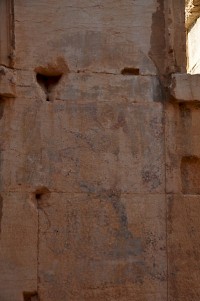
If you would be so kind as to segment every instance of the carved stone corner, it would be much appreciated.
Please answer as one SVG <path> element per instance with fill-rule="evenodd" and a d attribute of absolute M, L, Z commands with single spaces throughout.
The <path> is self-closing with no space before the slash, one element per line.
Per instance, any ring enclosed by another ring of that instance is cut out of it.
<path fill-rule="evenodd" d="M 200 102 L 200 74 L 190 75 L 192 74 L 181 73 L 177 73 L 172 75 L 171 79 L 170 92 L 171 100 L 174 102 Z"/>
<path fill-rule="evenodd" d="M 0 66 L 0 96 L 6 98 L 14 98 L 16 95 L 16 74 L 14 70 L 12 69 L 7 68 L 3 66 Z"/>

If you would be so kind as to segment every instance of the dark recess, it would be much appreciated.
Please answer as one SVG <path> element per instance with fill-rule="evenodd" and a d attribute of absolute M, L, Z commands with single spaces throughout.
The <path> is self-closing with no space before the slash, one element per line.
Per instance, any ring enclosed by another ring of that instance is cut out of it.
<path fill-rule="evenodd" d="M 121 70 L 121 74 L 124 75 L 139 75 L 139 68 L 125 67 L 125 68 Z"/>
<path fill-rule="evenodd" d="M 46 95 L 46 101 L 49 101 L 49 94 L 54 86 L 59 82 L 62 76 L 62 74 L 56 75 L 45 75 L 37 72 L 36 77 L 38 83 L 42 88 L 45 91 Z"/>
<path fill-rule="evenodd" d="M 0 95 L 0 120 L 2 118 L 4 113 L 5 99 L 4 100 L 3 96 Z"/>
<path fill-rule="evenodd" d="M 36 193 L 35 196 L 36 199 L 39 200 L 41 199 L 42 195 L 42 193 Z"/>
<path fill-rule="evenodd" d="M 200 194 L 200 158 L 199 158 L 195 156 L 184 156 L 181 161 L 181 164 L 180 168 L 181 172 L 182 188 L 182 192 L 183 194 L 198 195 Z"/>
<path fill-rule="evenodd" d="M 39 301 L 38 293 L 36 292 L 23 292 L 23 295 L 24 301 Z"/>
<path fill-rule="evenodd" d="M 44 206 L 48 206 L 48 202 L 47 200 L 49 199 L 50 193 L 49 189 L 46 187 L 41 187 L 37 189 L 36 189 L 35 193 L 34 191 L 35 198 L 37 202 L 37 208 L 40 209 L 44 207 Z"/>

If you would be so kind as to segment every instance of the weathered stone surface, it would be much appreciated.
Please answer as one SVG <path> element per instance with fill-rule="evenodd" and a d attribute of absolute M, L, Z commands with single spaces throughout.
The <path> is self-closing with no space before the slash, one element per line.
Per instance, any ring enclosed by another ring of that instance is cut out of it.
<path fill-rule="evenodd" d="M 117 5 L 114 0 L 104 1 L 100 3 L 96 0 L 92 2 L 88 0 L 71 2 L 60 0 L 56 2 L 52 1 L 50 6 L 47 0 L 31 2 L 19 1 L 15 4 L 16 26 L 16 66 L 19 68 L 31 69 L 51 63 L 58 57 L 64 58 L 70 70 L 77 70 L 87 69 L 95 71 L 109 71 L 120 70 L 125 67 L 143 68 L 148 70 L 148 73 L 155 73 L 156 69 L 154 64 L 148 56 L 150 46 L 152 15 L 157 9 L 157 3 L 153 0 L 146 2 L 145 0 L 135 1 L 129 0 L 125 2 L 121 1 Z M 145 18 L 140 18 L 142 14 Z M 57 17 L 54 16 L 57 11 Z M 33 23 L 29 21 L 34 19 Z M 53 17 L 54 22 L 51 22 Z"/>
<path fill-rule="evenodd" d="M 37 277 L 38 251 L 37 247 L 38 241 L 38 213 L 34 197 L 34 195 L 22 192 L 22 193 L 7 193 L 1 193 L 0 204 L 0 268 L 1 272 L 0 279 L 0 300 L 10 301 L 11 300 L 22 300 L 24 291 L 37 291 Z"/>
<path fill-rule="evenodd" d="M 114 73 L 84 71 L 82 72 L 67 72 L 61 79 L 51 92 L 51 101 L 63 101 L 66 103 L 89 103 L 94 102 L 96 103 L 101 102 L 124 103 L 142 103 L 161 102 L 163 98 L 162 89 L 158 77 L 153 75 L 149 75 L 143 76 L 144 75 L 121 74 L 122 69 L 118 69 L 116 74 Z M 36 72 L 24 71 L 20 70 L 16 72 L 15 80 L 16 86 L 16 93 L 26 99 L 35 100 L 38 102 L 46 101 L 46 94 L 36 80 Z"/>
<path fill-rule="evenodd" d="M 3 98 L 12 98 L 16 96 L 16 72 L 11 69 L 7 68 L 3 66 L 0 66 L 0 97 Z"/>
<path fill-rule="evenodd" d="M 172 81 L 170 89 L 170 92 L 174 99 L 178 102 L 193 102 L 200 101 L 200 75 L 198 74 L 193 75 L 187 74 L 173 74 L 172 77 Z"/>
<path fill-rule="evenodd" d="M 40 248 L 39 261 L 39 275 L 41 283 L 39 291 L 42 300 L 55 300 L 58 295 L 60 300 L 80 300 L 125 300 L 133 298 L 135 300 L 154 300 L 166 300 L 166 256 L 165 209 L 165 200 L 164 195 L 145 195 L 121 194 L 117 191 L 105 191 L 103 195 L 90 195 L 80 194 L 75 196 L 67 194 L 51 194 L 50 198 L 44 200 L 41 204 L 39 219 L 40 230 L 39 243 Z M 145 219 L 145 223 L 140 222 Z"/>
<path fill-rule="evenodd" d="M 162 36 L 165 30 L 165 44 L 166 42 L 165 49 L 165 57 L 167 61 L 162 60 L 162 64 L 166 64 L 166 70 L 164 75 L 178 72 L 185 73 L 187 65 L 186 48 L 186 39 L 185 16 L 185 0 L 175 0 L 177 1 L 171 0 L 163 1 L 161 0 L 160 3 L 164 3 L 165 13 L 162 23 L 162 25 L 164 21 L 164 28 L 166 28 L 162 30 Z"/>
<path fill-rule="evenodd" d="M 10 146 L 8 151 L 2 150 L 3 161 L 1 166 L 4 175 L 1 185 L 1 189 L 20 190 L 25 188 L 31 191 L 38 186 L 45 186 L 54 191 L 73 192 L 99 192 L 105 189 L 116 189 L 126 192 L 154 192 L 164 193 L 164 147 L 163 142 L 162 107 L 158 102 L 151 105 L 137 104 L 131 105 L 102 103 L 76 104 L 59 101 L 55 103 L 44 103 L 38 100 L 38 105 L 18 100 L 17 106 L 14 105 L 13 114 L 9 117 L 14 121 L 10 130 L 10 140 L 5 142 L 5 147 Z M 34 138 L 34 145 L 29 143 Z M 53 123 L 55 127 L 51 128 Z"/>
<path fill-rule="evenodd" d="M 198 176 L 198 163 L 193 170 L 194 162 L 198 162 L 198 158 L 200 158 L 200 146 L 199 142 L 200 134 L 200 129 L 199 120 L 200 108 L 199 103 L 192 102 L 190 103 L 183 103 L 172 105 L 168 105 L 166 115 L 166 129 L 165 133 L 166 141 L 166 188 L 167 192 L 179 193 L 187 189 L 191 189 L 188 187 L 196 187 L 195 190 L 198 190 L 199 183 Z M 185 169 L 184 166 L 186 167 L 188 172 L 184 173 Z M 182 163 L 186 163 L 183 167 Z M 192 176 L 193 172 L 196 175 Z M 183 184 L 187 182 L 187 185 Z"/>
<path fill-rule="evenodd" d="M 188 29 L 192 28 L 191 27 L 200 16 L 200 1 L 198 0 L 187 0 L 185 1 L 186 3 L 186 28 Z"/>
<path fill-rule="evenodd" d="M 14 1 L 12 0 L 1 0 L 0 3 L 0 18 L 1 22 L 0 31 L 0 65 L 5 65 L 3 66 L 11 67 L 13 62 L 14 56 L 14 49 L 15 45 L 14 36 Z"/>
<path fill-rule="evenodd" d="M 69 1 L 63 0 L 1 1 L 0 7 L 9 8 L 0 20 L 0 39 L 2 43 L 2 30 L 6 27 L 6 37 L 0 51 L 0 251 L 0 301 L 115 301 L 173 301 L 186 300 L 199 301 L 199 275 L 198 199 L 200 191 L 200 174 L 199 77 L 176 73 L 186 71 L 184 1 L 138 0 L 117 1 L 113 0 L 79 0 Z M 14 5 L 10 15 L 10 4 Z"/>
<path fill-rule="evenodd" d="M 186 102 L 182 102 L 178 103 L 174 102 L 167 105 L 165 134 L 166 140 L 166 190 L 169 194 L 168 197 L 168 222 L 167 220 L 168 234 L 168 292 L 169 300 L 198 300 L 200 295 L 199 286 L 199 221 L 198 213 L 199 211 L 200 177 L 199 172 L 200 150 L 199 138 L 200 132 L 199 118 L 200 116 L 200 109 L 199 102 L 195 102 L 194 92 L 197 96 L 195 85 L 191 85 L 190 78 L 198 79 L 198 75 L 193 76 L 189 75 L 187 83 L 191 87 L 187 90 L 182 89 L 182 96 L 180 88 L 179 92 L 180 98 L 184 100 L 186 91 L 190 91 L 191 99 Z"/>
<path fill-rule="evenodd" d="M 199 282 L 200 274 L 199 264 L 200 250 L 200 242 L 199 219 L 200 202 L 199 196 L 185 196 L 178 194 L 180 195 L 172 195 L 168 197 L 168 240 L 169 272 L 169 300 L 198 300 L 200 296 Z"/>

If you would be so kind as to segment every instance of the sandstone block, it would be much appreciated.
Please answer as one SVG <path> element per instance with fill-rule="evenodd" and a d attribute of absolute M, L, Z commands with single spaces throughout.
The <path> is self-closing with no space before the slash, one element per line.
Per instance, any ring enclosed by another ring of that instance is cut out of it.
<path fill-rule="evenodd" d="M 10 139 L 4 142 L 8 147 L 6 152 L 2 150 L 2 170 L 4 174 L 2 181 L 2 191 L 7 187 L 11 190 L 33 190 L 33 187 L 44 186 L 51 190 L 67 192 L 98 192 L 108 189 L 116 189 L 126 192 L 157 192 L 162 193 L 164 189 L 164 171 L 163 116 L 162 105 L 158 103 L 150 104 L 134 104 L 134 105 L 103 103 L 76 104 L 60 101 L 53 103 L 46 103 L 38 102 L 37 104 L 19 100 L 14 107 L 11 124 L 7 123 L 10 130 Z"/>
<path fill-rule="evenodd" d="M 200 247 L 199 243 L 200 239 L 199 222 L 199 196 L 169 195 L 168 200 L 168 245 L 169 267 L 169 298 L 172 300 L 198 300 L 200 296 L 200 292 L 198 284 L 199 280 L 199 265 Z"/>
<path fill-rule="evenodd" d="M 141 301 L 145 299 L 152 300 L 166 300 L 165 292 L 166 288 L 166 266 L 165 208 L 164 195 L 143 195 L 143 196 L 120 194 L 116 191 L 105 191 L 104 195 L 91 195 L 79 194 L 73 195 L 52 193 L 48 199 L 44 199 L 44 204 L 41 200 L 39 219 L 40 230 L 39 245 L 39 275 L 42 284 L 39 288 L 39 292 L 42 299 L 53 301 L 56 298 L 60 300 L 70 299 L 92 300 L 96 299 L 101 300 L 125 300 L 133 298 L 134 300 Z M 145 218 L 145 225 L 141 222 Z"/>
<path fill-rule="evenodd" d="M 173 75 L 172 76 L 172 83 L 170 88 L 170 92 L 175 101 L 180 102 L 193 102 L 200 101 L 200 75 L 198 74 L 193 75 L 187 74 L 175 74 Z"/>
<path fill-rule="evenodd" d="M 10 193 L 1 193 L 0 204 L 0 268 L 1 272 L 0 279 L 0 300 L 10 301 L 11 300 L 22 300 L 24 291 L 37 291 L 37 244 L 38 224 L 38 220 L 37 218 L 38 214 L 34 198 L 32 194 L 22 193 Z"/>

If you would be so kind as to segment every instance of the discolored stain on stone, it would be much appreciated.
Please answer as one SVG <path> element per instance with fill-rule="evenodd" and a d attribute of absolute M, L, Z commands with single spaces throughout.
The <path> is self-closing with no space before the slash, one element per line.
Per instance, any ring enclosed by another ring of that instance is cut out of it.
<path fill-rule="evenodd" d="M 147 185 L 150 189 L 154 190 L 152 189 L 158 188 L 161 183 L 159 172 L 160 171 L 154 170 L 156 169 L 152 167 L 148 167 L 148 168 L 143 169 L 141 176 L 142 174 L 142 180 L 144 184 L 145 185 Z"/>
<path fill-rule="evenodd" d="M 3 116 L 4 114 L 5 103 L 5 100 L 1 95 L 0 98 L 0 121 Z"/>
<path fill-rule="evenodd" d="M 112 256 L 119 258 L 121 257 L 125 259 L 128 256 L 137 256 L 141 255 L 143 251 L 140 240 L 139 238 L 134 237 L 134 234 L 129 231 L 128 227 L 128 223 L 126 211 L 125 207 L 121 201 L 121 192 L 116 190 L 110 190 L 105 192 L 104 193 L 104 194 L 107 200 L 111 203 L 116 214 L 118 218 L 119 228 L 116 233 L 116 244 L 114 248 L 111 252 L 112 252 Z"/>
<path fill-rule="evenodd" d="M 1 195 L 0 196 L 0 235 L 2 230 L 2 224 L 1 226 L 3 214 L 3 199 Z"/>
<path fill-rule="evenodd" d="M 165 28 L 166 24 L 165 23 L 164 4 L 164 0 L 157 0 L 157 8 L 156 12 L 154 12 L 152 16 L 152 20 L 151 43 L 151 48 L 149 52 L 149 55 L 155 64 L 156 65 L 158 74 L 164 74 L 165 72 L 165 51 L 166 47 L 165 34 Z"/>
<path fill-rule="evenodd" d="M 113 125 L 113 129 L 117 129 L 122 128 L 124 132 L 127 132 L 127 127 L 126 116 L 126 112 L 124 111 L 120 111 L 117 118 L 117 122 Z"/>

